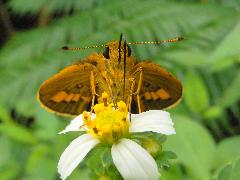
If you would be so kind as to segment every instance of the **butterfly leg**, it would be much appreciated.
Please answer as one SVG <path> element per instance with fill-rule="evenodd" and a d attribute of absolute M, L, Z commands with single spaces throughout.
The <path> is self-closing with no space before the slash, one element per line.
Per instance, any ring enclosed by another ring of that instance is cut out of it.
<path fill-rule="evenodd" d="M 90 114 L 92 114 L 93 109 L 95 102 L 96 93 L 95 88 L 95 83 L 94 74 L 92 70 L 91 72 L 90 77 L 90 81 L 92 96 L 92 101 Z"/>
<path fill-rule="evenodd" d="M 129 94 L 130 93 L 128 100 L 128 107 L 130 119 L 130 123 L 131 121 L 131 111 L 132 97 L 135 85 L 135 79 L 133 78 L 129 78 L 130 83 L 131 82 L 130 90 Z"/>
<path fill-rule="evenodd" d="M 137 96 L 137 101 L 139 113 L 143 112 L 141 110 L 140 95 L 140 93 L 142 85 L 143 77 L 143 72 L 141 67 L 137 69 L 133 74 L 135 74 L 139 73 L 139 78 L 136 92 L 132 94 L 135 95 Z"/>

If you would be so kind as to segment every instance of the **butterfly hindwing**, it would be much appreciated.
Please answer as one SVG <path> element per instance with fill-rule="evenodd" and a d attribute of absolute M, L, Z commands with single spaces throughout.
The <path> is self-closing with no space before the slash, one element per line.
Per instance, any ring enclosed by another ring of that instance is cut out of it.
<path fill-rule="evenodd" d="M 76 63 L 65 68 L 61 71 L 55 75 L 44 82 L 41 86 L 38 92 L 38 96 L 39 100 L 43 106 L 50 110 L 58 113 L 62 115 L 78 115 L 84 110 L 89 110 L 92 98 L 90 83 L 90 77 L 91 71 L 95 68 L 91 64 L 85 63 Z"/>
<path fill-rule="evenodd" d="M 132 73 L 138 69 L 142 69 L 143 77 L 140 94 L 140 103 L 142 111 L 146 111 L 152 109 L 163 109 L 171 106 L 175 104 L 181 99 L 182 93 L 182 86 L 179 80 L 178 80 L 172 75 L 170 73 L 160 66 L 151 62 L 145 61 L 144 61 L 137 63 L 134 67 Z M 133 76 L 136 82 L 135 90 L 136 90 L 139 82 L 139 73 L 138 73 Z M 133 99 L 136 101 L 136 98 Z"/>

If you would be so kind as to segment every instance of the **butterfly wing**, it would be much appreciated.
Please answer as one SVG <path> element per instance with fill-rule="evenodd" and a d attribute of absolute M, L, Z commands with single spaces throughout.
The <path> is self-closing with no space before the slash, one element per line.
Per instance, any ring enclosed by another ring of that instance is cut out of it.
<path fill-rule="evenodd" d="M 151 62 L 143 61 L 138 63 L 133 67 L 132 73 L 134 72 L 138 69 L 142 69 L 143 77 L 141 86 L 140 97 L 140 101 L 141 109 L 142 111 L 146 111 L 152 109 L 162 109 L 170 107 L 178 103 L 181 98 L 182 94 L 182 87 L 181 82 L 163 68 L 160 66 Z M 136 81 L 135 92 L 139 84 L 139 78 L 140 73 L 135 73 L 137 74 L 132 75 Z M 134 104 L 137 104 L 136 100 L 136 96 L 134 99 Z"/>
<path fill-rule="evenodd" d="M 44 82 L 40 87 L 38 94 L 38 98 L 41 104 L 45 107 L 51 111 L 55 112 L 62 115 L 78 115 L 84 110 L 89 110 L 91 106 L 92 95 L 91 91 L 90 82 L 90 77 L 91 71 L 95 68 L 91 64 L 85 63 L 76 63 L 65 68 L 61 71 L 55 75 Z"/>

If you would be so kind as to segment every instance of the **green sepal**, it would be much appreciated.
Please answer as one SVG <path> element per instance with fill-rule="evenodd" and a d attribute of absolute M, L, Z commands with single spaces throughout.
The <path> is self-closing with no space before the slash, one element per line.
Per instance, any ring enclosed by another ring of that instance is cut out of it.
<path fill-rule="evenodd" d="M 157 164 L 159 168 L 168 168 L 170 167 L 170 163 L 169 160 L 172 159 L 176 159 L 177 157 L 177 156 L 174 152 L 170 151 L 161 151 L 163 152 L 159 153 L 155 159 Z"/>
<path fill-rule="evenodd" d="M 111 155 L 111 149 L 109 148 L 105 148 L 103 152 L 101 152 L 101 157 L 100 155 L 101 161 L 101 162 L 104 168 L 108 169 L 113 163 Z"/>
<path fill-rule="evenodd" d="M 85 161 L 85 165 L 86 163 L 88 170 L 89 168 L 89 178 L 92 179 L 101 179 L 101 177 L 103 177 L 115 180 L 122 179 L 121 176 L 114 165 L 113 162 L 111 155 L 111 146 L 104 144 L 99 144 L 89 153 Z"/>
<path fill-rule="evenodd" d="M 141 145 L 143 145 L 141 144 L 145 141 L 143 140 L 149 139 L 153 139 L 155 140 L 160 144 L 164 143 L 166 140 L 166 136 L 162 134 L 153 132 L 139 132 L 135 133 L 131 133 L 130 137 L 129 138 Z"/>

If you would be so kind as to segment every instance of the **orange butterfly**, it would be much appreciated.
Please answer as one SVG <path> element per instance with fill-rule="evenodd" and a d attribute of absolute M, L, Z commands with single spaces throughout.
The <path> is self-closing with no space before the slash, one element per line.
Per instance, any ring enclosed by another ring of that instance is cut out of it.
<path fill-rule="evenodd" d="M 78 115 L 84 110 L 90 111 L 94 104 L 102 100 L 99 95 L 106 91 L 109 95 L 109 101 L 113 103 L 122 100 L 129 104 L 131 112 L 145 111 L 151 109 L 163 109 L 175 105 L 181 99 L 182 93 L 182 86 L 180 81 L 159 65 L 148 61 L 139 61 L 132 55 L 131 51 L 130 44 L 158 44 L 166 42 L 174 42 L 184 39 L 180 37 L 168 40 L 157 42 L 140 42 L 128 43 L 122 40 L 122 33 L 119 41 L 112 41 L 104 45 L 81 48 L 76 48 L 62 47 L 66 50 L 79 50 L 96 47 L 105 47 L 105 51 L 102 53 L 92 53 L 85 59 L 67 67 L 44 82 L 41 86 L 38 92 L 38 98 L 41 104 L 48 109 L 62 115 Z"/>

